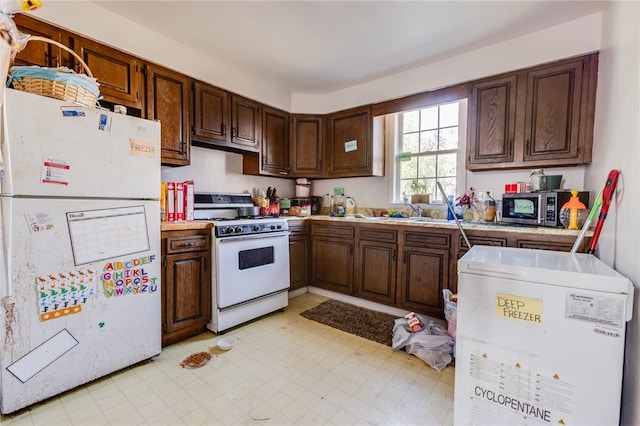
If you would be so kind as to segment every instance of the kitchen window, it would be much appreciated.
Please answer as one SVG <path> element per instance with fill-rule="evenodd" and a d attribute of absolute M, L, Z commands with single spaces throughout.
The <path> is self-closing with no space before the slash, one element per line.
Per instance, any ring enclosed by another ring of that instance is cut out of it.
<path fill-rule="evenodd" d="M 464 160 L 466 124 L 466 99 L 437 104 L 398 113 L 392 114 L 388 121 L 394 148 L 393 156 L 394 160 L 393 167 L 392 202 L 402 203 L 404 196 L 410 197 L 413 193 L 431 194 L 431 203 L 440 203 L 443 197 L 435 183 L 439 181 L 448 195 L 458 194 L 458 189 L 464 187 Z"/>

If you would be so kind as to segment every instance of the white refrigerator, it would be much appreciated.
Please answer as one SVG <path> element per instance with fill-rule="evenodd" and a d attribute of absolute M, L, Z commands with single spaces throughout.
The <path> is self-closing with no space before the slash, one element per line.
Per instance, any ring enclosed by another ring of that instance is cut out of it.
<path fill-rule="evenodd" d="M 158 354 L 161 349 L 160 264 L 160 123 L 80 106 L 6 88 L 1 121 L 0 241 L 2 253 L 0 263 L 0 411 L 7 414 Z"/>
<path fill-rule="evenodd" d="M 619 420 L 626 323 L 631 319 L 634 287 L 630 281 L 592 255 L 514 248 L 475 246 L 458 261 L 458 287 L 454 414 L 454 425 L 617 425 Z"/>

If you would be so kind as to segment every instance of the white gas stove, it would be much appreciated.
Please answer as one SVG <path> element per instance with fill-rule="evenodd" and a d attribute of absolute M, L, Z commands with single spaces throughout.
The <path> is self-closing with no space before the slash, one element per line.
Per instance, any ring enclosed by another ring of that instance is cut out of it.
<path fill-rule="evenodd" d="M 212 232 L 212 318 L 207 328 L 215 332 L 220 332 L 277 310 L 285 308 L 288 304 L 289 272 L 289 261 L 288 224 L 285 218 L 256 216 L 248 217 L 238 217 L 238 207 L 252 207 L 253 203 L 249 194 L 195 193 L 194 198 L 194 219 L 210 221 L 213 225 Z"/>

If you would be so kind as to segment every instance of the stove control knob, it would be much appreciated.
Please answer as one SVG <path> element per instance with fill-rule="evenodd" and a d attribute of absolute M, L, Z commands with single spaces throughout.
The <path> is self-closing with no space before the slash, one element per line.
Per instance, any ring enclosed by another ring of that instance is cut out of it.
<path fill-rule="evenodd" d="M 233 233 L 233 229 L 229 227 L 223 227 L 225 228 L 221 228 L 221 233 L 224 234 L 228 234 Z"/>
<path fill-rule="evenodd" d="M 254 225 L 253 227 L 253 231 L 259 231 L 260 229 L 260 225 Z"/>
<path fill-rule="evenodd" d="M 239 233 L 238 234 L 242 232 L 242 227 L 239 226 L 234 229 L 235 233 Z"/>
<path fill-rule="evenodd" d="M 275 227 L 279 230 L 283 227 L 281 226 L 283 225 L 279 224 Z"/>
<path fill-rule="evenodd" d="M 270 227 L 271 230 L 275 230 L 275 225 L 272 224 Z"/>

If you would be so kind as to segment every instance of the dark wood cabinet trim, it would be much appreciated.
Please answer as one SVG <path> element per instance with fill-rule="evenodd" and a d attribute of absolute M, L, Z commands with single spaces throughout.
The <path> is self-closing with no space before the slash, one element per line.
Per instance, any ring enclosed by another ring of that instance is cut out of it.
<path fill-rule="evenodd" d="M 372 114 L 375 116 L 412 110 L 426 107 L 432 105 L 454 101 L 466 98 L 468 95 L 468 83 L 463 83 L 452 86 L 407 96 L 396 99 L 373 104 Z"/>

